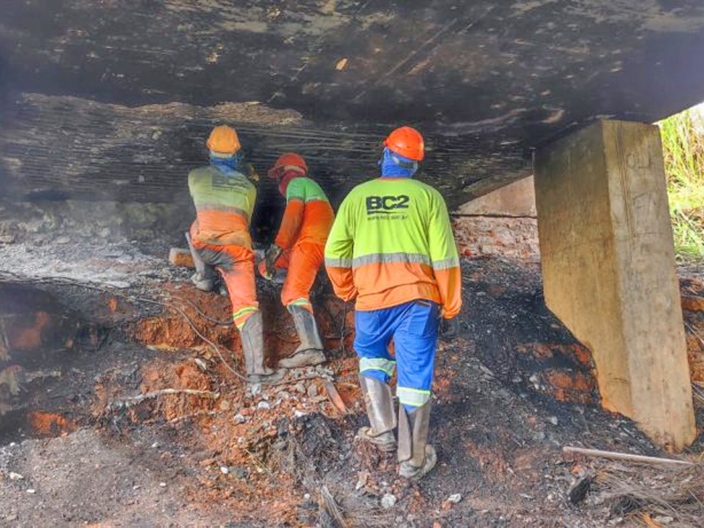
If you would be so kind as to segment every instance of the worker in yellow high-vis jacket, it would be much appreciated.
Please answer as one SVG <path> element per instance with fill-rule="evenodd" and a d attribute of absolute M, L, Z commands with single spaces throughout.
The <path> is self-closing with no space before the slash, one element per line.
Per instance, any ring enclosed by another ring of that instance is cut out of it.
<path fill-rule="evenodd" d="M 435 353 L 439 330 L 448 337 L 456 335 L 458 329 L 456 317 L 461 309 L 461 273 L 457 251 L 446 205 L 440 193 L 431 187 L 412 178 L 424 156 L 424 142 L 420 132 L 408 126 L 393 131 L 386 140 L 381 166 L 381 177 L 355 187 L 345 199 L 340 207 L 325 248 L 325 265 L 336 294 L 345 301 L 356 300 L 354 348 L 360 359 L 360 381 L 371 426 L 360 429 L 358 436 L 389 452 L 397 447 L 393 432 L 397 425 L 389 381 L 397 364 L 398 368 L 397 396 L 400 402 L 398 416 L 398 445 L 399 475 L 418 480 L 435 466 L 437 458 L 434 448 L 427 443 Z M 395 357 L 389 354 L 389 343 L 394 339 Z"/>
<path fill-rule="evenodd" d="M 240 334 L 248 381 L 253 384 L 273 381 L 281 376 L 281 372 L 274 371 L 266 365 L 264 345 L 263 321 L 259 306 L 255 284 L 254 261 L 250 231 L 250 223 L 256 199 L 256 188 L 242 172 L 241 145 L 236 131 L 229 126 L 221 125 L 212 130 L 207 142 L 210 158 L 210 165 L 190 171 L 188 179 L 189 190 L 195 206 L 197 215 L 187 238 L 197 270 L 196 274 L 192 279 L 197 288 L 206 291 L 212 291 L 214 270 L 218 271 L 224 280 L 232 306 L 233 321 Z"/>

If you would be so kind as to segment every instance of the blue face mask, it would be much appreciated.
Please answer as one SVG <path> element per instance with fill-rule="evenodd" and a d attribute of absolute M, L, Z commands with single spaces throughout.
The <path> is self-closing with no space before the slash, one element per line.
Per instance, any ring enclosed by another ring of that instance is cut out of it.
<path fill-rule="evenodd" d="M 217 168 L 226 176 L 230 176 L 234 175 L 237 171 L 242 159 L 241 153 L 235 153 L 232 157 L 222 158 L 224 157 L 215 156 L 211 154 L 210 159 L 210 163 Z"/>
<path fill-rule="evenodd" d="M 392 152 L 388 148 L 384 148 L 382 159 L 378 162 L 381 168 L 381 177 L 411 177 L 418 171 L 418 163 L 415 161 Z"/>

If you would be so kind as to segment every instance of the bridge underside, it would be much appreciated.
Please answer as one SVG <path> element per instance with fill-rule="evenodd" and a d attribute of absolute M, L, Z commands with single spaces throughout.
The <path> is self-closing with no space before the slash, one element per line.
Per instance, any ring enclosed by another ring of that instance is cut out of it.
<path fill-rule="evenodd" d="M 531 172 L 531 151 L 601 117 L 652 122 L 704 99 L 704 7 L 699 0 L 531 0 L 458 2 L 446 0 L 363 1 L 359 0 L 164 1 L 5 0 L 0 15 L 0 183 L 5 194 L 41 198 L 81 197 L 170 202 L 183 190 L 183 175 L 204 158 L 203 138 L 214 121 L 227 121 L 241 126 L 249 157 L 262 169 L 282 150 L 298 150 L 309 158 L 316 173 L 338 197 L 353 184 L 374 175 L 378 142 L 391 127 L 404 123 L 415 125 L 427 136 L 429 150 L 424 177 L 440 188 L 454 206 Z"/>

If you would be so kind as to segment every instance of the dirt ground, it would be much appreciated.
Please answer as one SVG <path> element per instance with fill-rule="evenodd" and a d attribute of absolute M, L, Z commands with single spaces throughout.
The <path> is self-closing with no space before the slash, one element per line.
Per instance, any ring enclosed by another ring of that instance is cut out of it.
<path fill-rule="evenodd" d="M 395 460 L 355 441 L 356 429 L 365 422 L 352 347 L 352 313 L 321 283 L 313 298 L 330 361 L 324 366 L 291 372 L 276 386 L 245 388 L 235 373 L 243 370 L 239 340 L 229 322 L 227 298 L 195 291 L 180 269 L 151 276 L 147 269 L 120 288 L 62 280 L 1 276 L 0 316 L 7 336 L 0 368 L 14 367 L 16 387 L 0 384 L 0 484 L 0 526 L 141 526 L 320 527 L 390 526 L 410 528 L 473 526 L 492 527 L 703 526 L 690 520 L 703 511 L 695 500 L 654 504 L 642 498 L 646 490 L 652 495 L 704 480 L 698 468 L 684 474 L 601 461 L 565 459 L 560 449 L 569 445 L 669 457 L 648 441 L 629 420 L 599 410 L 589 354 L 543 306 L 538 265 L 495 258 L 463 260 L 464 300 L 460 339 L 439 345 L 430 436 L 439 453 L 439 467 L 418 484 L 397 477 Z M 704 384 L 704 360 L 704 283 L 689 269 L 681 284 L 694 382 Z M 276 286 L 259 284 L 271 362 L 290 353 L 297 345 L 292 322 L 279 302 Z M 696 461 L 704 447 L 702 436 L 682 458 Z M 8 307 L 10 298 L 24 299 L 21 309 Z M 704 424 L 704 408 L 699 400 L 698 425 Z M 697 489 L 687 496 L 704 499 Z"/>

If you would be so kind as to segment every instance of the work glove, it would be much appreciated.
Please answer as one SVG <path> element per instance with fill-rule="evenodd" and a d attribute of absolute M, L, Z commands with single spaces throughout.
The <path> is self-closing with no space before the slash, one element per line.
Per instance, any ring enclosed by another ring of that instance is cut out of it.
<path fill-rule="evenodd" d="M 245 168 L 247 176 L 252 183 L 257 184 L 260 182 L 260 176 L 253 164 L 249 163 L 247 163 Z"/>
<path fill-rule="evenodd" d="M 441 322 L 440 333 L 441 337 L 446 341 L 450 341 L 454 339 L 458 336 L 459 332 L 459 321 L 456 317 L 452 319 L 447 319 L 443 318 Z"/>
<path fill-rule="evenodd" d="M 275 244 L 272 244 L 267 250 L 265 254 L 265 266 L 268 277 L 274 277 L 276 274 L 276 270 L 275 263 L 278 258 L 282 252 L 281 248 Z"/>

